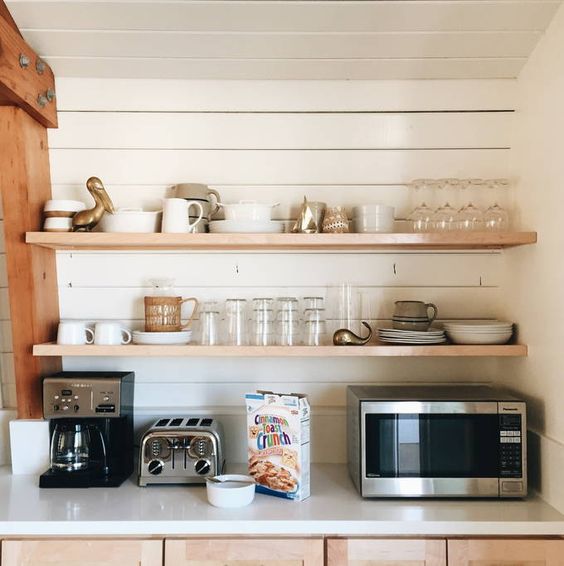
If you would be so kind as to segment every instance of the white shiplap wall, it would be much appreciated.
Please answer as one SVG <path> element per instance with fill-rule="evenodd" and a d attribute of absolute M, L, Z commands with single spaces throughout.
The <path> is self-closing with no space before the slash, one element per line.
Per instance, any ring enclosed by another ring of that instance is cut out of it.
<path fill-rule="evenodd" d="M 56 76 L 133 78 L 238 79 L 421 79 L 515 78 L 562 0 L 292 0 L 288 1 L 270 0 L 127 1 L 69 0 L 9 0 L 7 4 L 27 41 L 52 66 Z"/>
<path fill-rule="evenodd" d="M 226 201 L 244 198 L 282 201 L 278 217 L 287 218 L 295 213 L 304 194 L 348 207 L 356 203 L 381 201 L 395 204 L 401 218 L 408 208 L 408 193 L 404 184 L 414 177 L 506 177 L 513 112 L 513 81 L 292 82 L 148 81 L 60 79 L 57 84 L 61 129 L 50 131 L 51 171 L 55 197 L 88 199 L 83 183 L 90 174 L 102 177 L 116 205 L 156 207 L 173 182 L 206 182 L 219 190 Z M 373 319 L 389 320 L 395 299 L 410 298 L 436 302 L 442 318 L 495 317 L 498 313 L 501 254 L 489 251 L 477 253 L 289 254 L 213 253 L 57 253 L 61 314 L 62 318 L 118 319 L 137 326 L 143 322 L 142 300 L 151 277 L 174 276 L 181 294 L 200 298 L 328 293 L 343 280 L 358 283 L 371 299 Z M 344 457 L 344 396 L 346 383 L 385 381 L 486 381 L 496 378 L 496 360 L 396 359 L 124 359 L 66 358 L 65 369 L 133 369 L 137 374 L 136 401 L 140 422 L 158 413 L 198 411 L 219 414 L 228 425 L 229 459 L 243 460 L 242 395 L 258 387 L 307 392 L 314 408 L 314 461 L 342 461 Z"/>

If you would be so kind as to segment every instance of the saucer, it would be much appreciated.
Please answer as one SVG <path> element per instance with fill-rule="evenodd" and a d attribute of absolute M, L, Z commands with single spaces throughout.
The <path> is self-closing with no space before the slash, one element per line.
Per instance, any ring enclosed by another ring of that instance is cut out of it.
<path fill-rule="evenodd" d="M 169 332 L 150 332 L 132 331 L 132 340 L 134 344 L 149 345 L 181 345 L 190 343 L 192 335 L 192 330 L 185 330 L 187 331 Z"/>

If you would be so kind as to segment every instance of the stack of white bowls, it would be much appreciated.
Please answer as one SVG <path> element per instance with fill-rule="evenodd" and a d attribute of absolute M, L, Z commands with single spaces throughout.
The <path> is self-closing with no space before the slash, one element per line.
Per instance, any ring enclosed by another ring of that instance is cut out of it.
<path fill-rule="evenodd" d="M 273 221 L 271 217 L 273 210 L 280 203 L 262 203 L 252 200 L 242 200 L 237 203 L 218 203 L 218 206 L 222 208 L 225 216 L 225 220 L 215 220 L 209 223 L 209 229 L 211 233 L 278 233 L 284 231 L 284 224 L 279 221 Z"/>
<path fill-rule="evenodd" d="M 394 231 L 394 207 L 381 204 L 368 204 L 359 206 L 353 207 L 353 228 L 356 233 L 389 233 Z"/>
<path fill-rule="evenodd" d="M 513 334 L 513 323 L 502 321 L 466 321 L 464 322 L 445 322 L 444 326 L 448 336 L 451 341 L 456 344 L 505 344 L 510 340 Z"/>

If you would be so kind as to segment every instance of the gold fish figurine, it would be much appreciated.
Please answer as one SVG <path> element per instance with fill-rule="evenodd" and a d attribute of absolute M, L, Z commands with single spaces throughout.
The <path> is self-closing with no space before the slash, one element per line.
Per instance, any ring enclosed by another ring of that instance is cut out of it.
<path fill-rule="evenodd" d="M 98 224 L 105 212 L 115 213 L 115 208 L 101 180 L 96 177 L 90 177 L 86 183 L 86 187 L 92 196 L 95 202 L 94 208 L 78 212 L 73 218 L 72 227 L 72 232 L 81 231 L 90 231 Z"/>
<path fill-rule="evenodd" d="M 364 345 L 368 343 L 372 337 L 373 332 L 371 326 L 366 322 L 362 321 L 362 325 L 363 325 L 368 329 L 369 333 L 367 337 L 363 338 L 357 335 L 350 330 L 345 328 L 337 330 L 334 334 L 333 339 L 333 344 L 339 346 L 359 346 Z"/>

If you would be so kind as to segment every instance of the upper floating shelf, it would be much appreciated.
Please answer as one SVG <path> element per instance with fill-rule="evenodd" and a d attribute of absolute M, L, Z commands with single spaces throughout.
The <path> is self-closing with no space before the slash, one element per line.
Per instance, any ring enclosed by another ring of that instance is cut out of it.
<path fill-rule="evenodd" d="M 277 250 L 308 250 L 312 251 L 337 250 L 347 251 L 364 250 L 395 249 L 424 250 L 495 249 L 537 243 L 537 232 L 508 232 L 498 233 L 490 232 L 412 233 L 360 234 L 356 233 L 340 234 L 188 234 L 150 233 L 106 233 L 102 232 L 82 233 L 27 232 L 26 237 L 27 243 L 58 250 L 219 250 L 241 250 L 254 251 Z"/>

